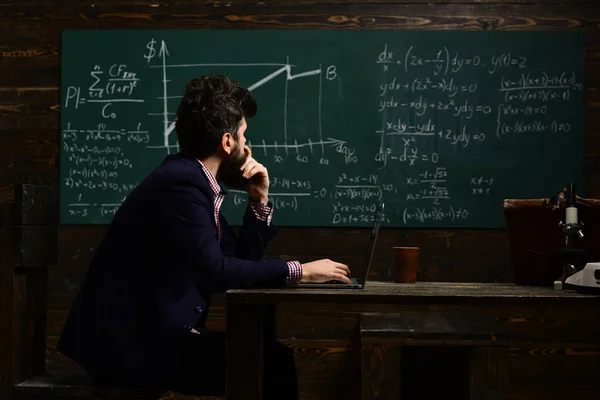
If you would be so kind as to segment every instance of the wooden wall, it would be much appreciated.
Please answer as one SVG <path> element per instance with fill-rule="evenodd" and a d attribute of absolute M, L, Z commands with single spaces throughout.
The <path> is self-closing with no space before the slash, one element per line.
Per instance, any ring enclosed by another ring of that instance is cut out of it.
<path fill-rule="evenodd" d="M 121 0 L 7 0 L 0 3 L 0 199 L 10 200 L 14 183 L 26 182 L 58 185 L 60 66 L 60 33 L 62 29 L 286 29 L 308 29 L 489 30 L 554 30 L 586 32 L 586 168 L 590 197 L 600 197 L 600 8 L 597 0 L 313 0 L 309 2 L 272 0 L 254 1 L 181 0 L 177 1 Z M 421 247 L 420 280 L 510 282 L 512 275 L 507 237 L 503 230 L 453 230 L 383 229 L 376 253 L 375 267 L 371 278 L 389 280 L 392 245 L 417 245 Z M 311 320 L 303 320 L 298 328 L 283 329 L 281 338 L 294 347 L 298 361 L 303 398 L 335 398 L 341 387 L 344 393 L 358 393 L 356 370 L 345 367 L 358 355 L 350 343 L 339 340 L 339 331 L 332 324 L 344 324 L 344 312 L 335 312 L 341 322 L 331 319 L 332 311 L 320 310 Z M 65 226 L 59 232 L 59 264 L 51 271 L 48 319 L 48 361 L 52 367 L 73 367 L 68 361 L 55 353 L 54 349 L 68 310 L 85 272 L 89 261 L 105 230 L 104 226 Z M 559 398 L 565 391 L 547 389 L 547 371 L 554 381 L 560 377 L 557 371 L 572 366 L 566 379 L 585 387 L 576 371 L 599 371 L 598 351 L 554 351 L 533 347 L 512 350 L 511 361 L 517 382 L 529 382 L 511 389 L 512 398 Z M 269 256 L 304 260 L 327 257 L 349 263 L 360 261 L 366 238 L 364 229 L 289 229 L 282 229 L 270 248 Z M 210 319 L 211 326 L 221 329 L 225 326 L 222 307 L 217 304 Z M 313 325 L 317 332 L 327 332 L 326 340 L 315 338 Z M 579 398 L 593 398 L 588 386 Z M 573 389 L 565 383 L 564 390 Z"/>

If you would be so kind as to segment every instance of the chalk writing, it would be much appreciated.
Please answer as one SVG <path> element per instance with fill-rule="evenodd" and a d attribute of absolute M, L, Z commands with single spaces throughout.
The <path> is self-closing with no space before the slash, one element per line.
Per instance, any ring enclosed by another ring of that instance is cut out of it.
<path fill-rule="evenodd" d="M 411 208 L 405 208 L 402 213 L 403 222 L 408 223 L 413 220 L 422 223 L 424 223 L 430 220 L 438 221 L 447 220 L 454 221 L 467 219 L 469 215 L 468 210 L 463 208 L 455 208 L 451 206 L 446 208 L 439 207 L 423 208 L 419 207 Z"/>
<path fill-rule="evenodd" d="M 480 176 L 478 177 L 471 177 L 469 185 L 471 188 L 471 195 L 490 195 L 492 186 L 494 182 L 494 177 L 486 177 Z"/>
<path fill-rule="evenodd" d="M 395 226 L 476 226 L 490 222 L 503 227 L 501 206 L 504 196 L 537 196 L 540 184 L 523 180 L 544 182 L 544 187 L 562 187 L 573 174 L 554 170 L 545 174 L 550 157 L 578 154 L 582 131 L 583 67 L 573 50 L 536 36 L 535 40 L 520 39 L 524 33 L 507 32 L 447 33 L 374 32 L 348 33 L 318 32 L 277 32 L 278 41 L 271 40 L 273 33 L 255 31 L 234 35 L 241 48 L 225 52 L 218 39 L 234 33 L 209 31 L 188 32 L 130 31 L 109 42 L 110 32 L 80 32 L 67 34 L 63 48 L 69 61 L 63 64 L 60 137 L 61 143 L 61 220 L 71 223 L 108 223 L 132 189 L 167 157 L 181 151 L 175 118 L 184 86 L 190 79 L 208 73 L 223 73 L 247 87 L 257 99 L 259 112 L 247 121 L 246 143 L 257 160 L 269 169 L 269 199 L 275 210 L 275 225 L 316 225 L 339 226 L 372 224 L 379 201 L 387 202 L 385 222 Z M 248 204 L 248 194 L 243 190 L 225 188 L 228 194 L 222 209 L 235 225 Z M 292 46 L 292 39 L 305 36 L 307 45 Z M 257 52 L 244 51 L 259 42 Z M 80 47 L 83 38 L 90 48 Z"/>

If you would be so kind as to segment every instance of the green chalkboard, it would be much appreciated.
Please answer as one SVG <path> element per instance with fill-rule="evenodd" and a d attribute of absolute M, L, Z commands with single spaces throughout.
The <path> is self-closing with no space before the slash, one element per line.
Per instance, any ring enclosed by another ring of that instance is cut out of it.
<path fill-rule="evenodd" d="M 67 224 L 107 224 L 129 191 L 167 155 L 179 151 L 172 120 L 185 85 L 191 78 L 208 73 L 224 73 L 251 89 L 259 104 L 259 113 L 248 122 L 247 138 L 256 158 L 269 168 L 276 223 L 280 226 L 369 226 L 377 201 L 386 201 L 386 226 L 427 227 L 503 227 L 503 199 L 547 197 L 575 181 L 580 194 L 585 194 L 583 155 L 584 117 L 583 35 L 560 32 L 356 31 L 191 30 L 64 31 L 62 45 L 61 120 L 61 222 Z M 238 222 L 246 206 L 246 194 L 230 190 L 222 210 L 233 224 Z"/>

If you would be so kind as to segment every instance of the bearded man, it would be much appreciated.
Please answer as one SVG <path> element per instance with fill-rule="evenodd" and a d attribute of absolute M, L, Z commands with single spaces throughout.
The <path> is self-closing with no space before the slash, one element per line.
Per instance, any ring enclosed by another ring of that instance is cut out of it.
<path fill-rule="evenodd" d="M 348 266 L 329 260 L 318 260 L 302 264 L 298 261 L 263 260 L 266 247 L 277 231 L 273 223 L 273 206 L 269 198 L 269 177 L 267 169 L 252 157 L 246 141 L 247 120 L 257 113 L 256 101 L 246 88 L 222 75 L 206 75 L 192 80 L 187 84 L 177 112 L 176 131 L 181 151 L 164 159 L 127 197 L 113 218 L 103 239 L 95 254 L 63 330 L 57 349 L 81 365 L 96 384 L 124 385 L 171 390 L 196 395 L 225 395 L 226 357 L 225 333 L 205 329 L 212 294 L 233 288 L 282 287 L 289 283 L 339 281 L 350 283 Z M 298 399 L 294 358 L 289 348 L 277 341 L 265 348 L 264 386 L 267 399 Z M 226 192 L 220 183 L 230 188 L 247 191 L 248 205 L 237 235 L 219 211 Z"/>

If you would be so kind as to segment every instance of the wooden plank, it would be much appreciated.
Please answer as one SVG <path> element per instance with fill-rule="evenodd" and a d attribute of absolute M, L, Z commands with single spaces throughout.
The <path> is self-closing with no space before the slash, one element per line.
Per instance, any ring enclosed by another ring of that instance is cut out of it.
<path fill-rule="evenodd" d="M 263 384 L 263 362 L 264 346 L 273 330 L 272 320 L 273 316 L 273 309 L 266 304 L 256 303 L 241 303 L 232 305 L 228 304 L 227 315 L 227 387 L 226 396 L 229 400 L 252 399 L 261 399 L 264 393 Z"/>
<path fill-rule="evenodd" d="M 68 3 L 60 7 L 61 13 L 56 13 L 54 5 L 39 5 L 35 7 L 24 7 L 17 13 L 6 13 L 0 16 L 0 20 L 7 20 L 12 23 L 31 22 L 48 26 L 62 25 L 67 30 L 84 22 L 88 27 L 105 28 L 126 23 L 129 28 L 149 27 L 153 22 L 166 29 L 177 28 L 182 29 L 206 22 L 203 28 L 231 26 L 242 27 L 274 27 L 291 29 L 294 25 L 306 28 L 334 25 L 341 28 L 438 29 L 442 27 L 449 29 L 489 30 L 502 29 L 541 29 L 545 28 L 568 29 L 597 29 L 598 4 L 573 4 L 566 6 L 559 4 L 547 4 L 542 7 L 537 4 L 436 4 L 435 8 L 426 4 L 331 4 L 315 6 L 311 4 L 294 4 L 284 3 L 271 5 L 222 3 L 214 5 L 176 3 L 168 7 L 156 7 L 152 4 L 132 4 L 111 2 L 95 4 L 91 7 L 82 7 L 77 3 Z M 308 13 L 308 8 L 315 12 Z"/>
<path fill-rule="evenodd" d="M 13 294 L 15 283 L 12 255 L 12 229 L 14 209 L 12 204 L 0 203 L 0 235 L 0 318 L 3 322 L 0 325 L 0 397 L 7 398 L 10 393 L 10 388 L 15 381 L 18 374 L 14 367 L 14 350 L 18 343 L 13 328 L 13 322 L 15 318 L 15 300 Z"/>
<path fill-rule="evenodd" d="M 0 318 L 3 322 L 0 326 L 0 383 L 0 394 L 6 394 L 10 392 L 10 387 L 15 383 L 22 381 L 28 377 L 29 358 L 27 351 L 27 342 L 23 339 L 27 338 L 27 309 L 26 275 L 15 273 L 13 258 L 13 238 L 14 208 L 12 204 L 0 204 L 0 254 Z"/>
<path fill-rule="evenodd" d="M 50 265 L 55 265 L 57 258 L 57 230 L 55 226 L 16 226 L 14 237 L 14 262 L 16 268 L 26 268 L 41 267 L 46 268 Z M 48 288 L 43 288 L 45 292 Z"/>
<path fill-rule="evenodd" d="M 32 130 L 22 131 L 15 129 L 3 136 L 6 147 L 0 150 L 0 155 L 4 156 L 4 173 L 0 182 L 6 201 L 15 201 L 12 192 L 18 184 L 28 183 L 45 185 L 57 188 L 59 175 L 58 165 L 59 147 L 54 137 L 40 138 L 41 135 L 35 134 Z M 16 119 L 11 118 L 17 126 L 21 123 Z M 34 121 L 38 117 L 31 117 Z M 20 133 L 24 134 L 19 138 Z M 0 119 L 4 119 L 1 114 Z"/>
<path fill-rule="evenodd" d="M 196 2 L 185 4 L 178 2 L 174 4 L 136 2 L 128 4 L 115 1 L 96 3 L 92 7 L 70 2 L 60 7 L 60 14 L 54 12 L 55 5 L 45 8 L 43 4 L 18 10 L 19 19 L 12 15 L 5 26 L 0 28 L 0 36 L 6 38 L 0 49 L 0 80 L 0 86 L 35 90 L 50 86 L 58 86 L 60 71 L 60 33 L 62 29 L 86 29 L 93 24 L 93 28 L 181 29 L 212 28 L 248 29 L 258 28 L 281 29 L 295 28 L 336 29 L 458 29 L 477 30 L 514 29 L 528 30 L 535 29 L 587 30 L 591 33 L 586 36 L 586 58 L 591 62 L 598 61 L 599 38 L 591 32 L 597 27 L 593 17 L 598 14 L 598 7 L 590 4 L 572 2 L 568 9 L 562 4 L 546 4 L 543 8 L 536 2 L 529 4 L 472 4 L 436 4 L 436 8 L 425 4 L 378 4 L 374 2 L 361 2 L 345 4 L 294 4 L 286 2 L 279 4 L 270 4 L 263 2 L 238 4 L 230 2 L 208 5 Z M 586 85 L 595 85 L 597 73 L 586 73 Z"/>
<path fill-rule="evenodd" d="M 31 377 L 41 374 L 46 371 L 46 350 L 47 308 L 47 300 L 48 272 L 47 268 L 38 268 L 26 270 L 26 291 L 27 295 L 26 314 L 26 325 L 27 351 L 29 363 L 28 371 L 26 376 Z"/>
<path fill-rule="evenodd" d="M 98 1 L 92 0 L 84 0 L 77 3 L 83 8 L 96 6 L 107 7 L 117 4 L 138 5 L 142 5 L 168 8 L 177 5 L 182 5 L 191 6 L 199 4 L 217 6 L 223 4 L 217 0 L 202 0 L 198 1 L 192 0 L 164 0 L 159 3 L 155 3 L 151 1 L 135 0 L 102 0 Z M 596 0 L 474 0 L 441 0 L 435 4 L 439 4 L 506 4 L 594 4 Z M 312 4 L 326 5 L 331 4 L 425 4 L 430 4 L 430 0 L 312 0 Z M 21 2 L 12 2 L 4 4 L 3 7 L 33 7 L 41 5 L 54 5 L 58 7 L 70 4 L 68 0 L 25 0 Z M 306 4 L 306 2 L 299 0 L 266 0 L 264 1 L 255 1 L 254 3 L 275 4 L 285 3 L 288 4 Z M 229 3 L 233 5 L 253 3 L 242 0 L 231 0 Z"/>
<path fill-rule="evenodd" d="M 508 398 L 509 365 L 508 346 L 496 346 L 490 347 L 480 346 L 476 346 L 470 349 L 470 400 L 492 399 L 497 400 L 504 400 Z"/>
<path fill-rule="evenodd" d="M 476 324 L 470 323 L 472 317 L 481 320 L 483 318 L 472 314 L 467 317 L 461 315 L 457 318 L 460 313 L 444 311 L 416 311 L 412 310 L 399 312 L 369 312 L 360 314 L 361 334 L 363 342 L 371 337 L 375 342 L 382 339 L 393 339 L 397 341 L 420 345 L 431 343 L 435 341 L 442 342 L 447 345 L 470 345 L 474 343 L 482 345 L 486 343 L 491 344 L 495 342 L 502 345 L 506 345 L 506 340 L 511 339 L 503 332 L 497 330 L 498 324 L 485 325 L 480 323 Z"/>
<path fill-rule="evenodd" d="M 59 87 L 33 91 L 29 90 L 21 91 L 17 90 L 4 91 L 0 91 L 0 131 L 29 130 L 31 131 L 42 128 L 47 129 L 53 129 L 55 133 L 59 128 L 59 98 L 60 94 L 58 88 Z"/>
<path fill-rule="evenodd" d="M 564 345 L 552 344 L 538 344 L 531 345 L 515 343 L 509 347 L 511 377 L 510 388 L 523 386 L 538 387 L 550 384 L 555 385 L 561 385 L 567 383 L 574 386 L 581 387 L 588 385 L 595 386 L 600 390 L 600 382 L 597 378 L 600 373 L 600 343 L 595 342 L 587 345 L 578 345 L 568 344 Z"/>
<path fill-rule="evenodd" d="M 525 385 L 513 388 L 512 387 L 509 393 L 509 399 L 514 400 L 562 400 L 571 398 L 575 398 L 578 400 L 597 400 L 598 396 L 598 387 L 590 385 L 579 386 L 567 384 L 569 383 L 559 384 L 550 382 L 539 386 Z"/>
<path fill-rule="evenodd" d="M 337 383 L 350 382 L 360 380 L 361 373 L 360 368 L 360 347 L 358 342 L 354 343 L 347 339 L 341 338 L 334 340 L 299 340 L 288 338 L 279 341 L 289 346 L 293 351 L 296 362 L 298 382 L 324 382 Z"/>
<path fill-rule="evenodd" d="M 58 222 L 58 201 L 56 192 L 52 187 L 39 185 L 21 184 L 16 187 L 15 195 L 18 206 L 18 211 L 15 222 L 16 225 L 32 226 L 39 225 L 56 225 Z"/>
<path fill-rule="evenodd" d="M 460 339 L 460 332 L 447 317 L 444 313 L 438 312 L 431 312 L 423 313 L 406 311 L 408 312 L 387 313 L 383 312 L 377 313 L 365 313 L 361 314 L 361 335 L 362 339 L 369 338 L 428 339 Z"/>
<path fill-rule="evenodd" d="M 568 398 L 586 400 L 597 399 L 600 388 L 600 382 L 597 378 L 600 374 L 600 346 L 597 342 L 592 345 L 570 345 L 562 346 L 554 344 L 515 344 L 509 348 L 509 366 L 511 373 L 509 389 L 509 398 L 516 400 L 532 400 L 545 399 L 556 400 Z"/>
<path fill-rule="evenodd" d="M 228 291 L 226 295 L 228 305 L 234 302 L 314 302 L 327 302 L 329 297 L 337 303 L 350 303 L 407 304 L 411 303 L 424 304 L 455 304 L 486 303 L 491 304 L 496 302 L 508 306 L 522 305 L 524 307 L 543 300 L 545 306 L 568 303 L 592 306 L 600 303 L 600 295 L 585 294 L 570 290 L 555 291 L 548 287 L 533 287 L 510 284 L 434 282 L 419 282 L 411 284 L 397 284 L 385 282 L 370 282 L 361 290 L 277 289 L 233 289 Z"/>
<path fill-rule="evenodd" d="M 362 373 L 361 400 L 376 399 L 400 399 L 402 391 L 402 347 L 382 342 L 364 341 L 363 339 L 361 349 L 361 361 Z"/>
<path fill-rule="evenodd" d="M 512 303 L 491 305 L 482 298 L 466 307 L 466 303 L 460 304 L 425 303 L 419 304 L 409 302 L 384 305 L 368 304 L 364 302 L 342 304 L 338 301 L 334 309 L 324 300 L 320 303 L 307 303 L 289 304 L 278 306 L 278 317 L 277 332 L 278 338 L 293 337 L 306 340 L 321 338 L 333 339 L 343 337 L 352 337 L 357 334 L 360 314 L 368 312 L 419 312 L 423 314 L 441 312 L 452 315 L 453 323 L 463 331 L 482 335 L 495 334 L 494 340 L 502 339 L 501 335 L 512 334 L 514 339 L 529 341 L 533 339 L 540 341 L 569 343 L 582 342 L 593 343 L 600 334 L 596 329 L 592 328 L 593 324 L 600 324 L 592 311 L 594 306 L 589 305 L 579 310 L 575 310 L 565 302 L 559 301 L 553 305 L 535 306 L 535 302 L 522 306 Z"/>
<path fill-rule="evenodd" d="M 58 184 L 58 165 L 59 147 L 57 130 L 45 129 L 21 130 L 4 130 L 0 127 L 2 138 L 2 146 L 0 146 L 0 167 L 3 172 L 0 176 L 0 200 L 7 202 L 15 202 L 15 188 L 24 183 L 33 183 L 37 185 L 46 185 L 56 188 Z"/>
<path fill-rule="evenodd" d="M 0 391 L 10 390 L 13 385 L 45 371 L 46 335 L 47 261 L 56 259 L 56 227 L 35 224 L 56 222 L 55 210 L 56 206 L 54 193 L 48 188 L 42 188 L 25 185 L 18 185 L 15 194 L 16 204 L 1 204 L 0 249 L 0 290 L 3 296 L 0 314 L 4 331 L 0 338 L 0 377 L 5 385 L 0 385 Z M 32 266 L 45 267 L 31 271 L 25 271 L 15 267 Z"/>
<path fill-rule="evenodd" d="M 511 336 L 496 324 L 482 324 L 478 321 L 488 319 L 477 315 L 466 317 L 455 318 L 456 313 L 431 311 L 427 311 L 377 312 L 361 313 L 360 318 L 360 330 L 363 344 L 371 341 L 376 342 L 394 343 L 405 346 L 433 345 L 456 346 L 507 346 L 507 342 Z M 478 324 L 471 323 L 471 318 L 477 318 Z"/>

